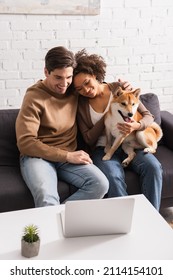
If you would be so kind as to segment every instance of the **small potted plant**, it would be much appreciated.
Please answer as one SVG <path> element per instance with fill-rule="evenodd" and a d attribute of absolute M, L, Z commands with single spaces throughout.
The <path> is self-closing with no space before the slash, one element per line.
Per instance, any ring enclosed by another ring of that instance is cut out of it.
<path fill-rule="evenodd" d="M 32 224 L 27 226 L 24 229 L 24 233 L 21 240 L 21 252 L 22 256 L 29 258 L 33 257 L 38 255 L 40 247 L 40 239 L 38 231 L 38 227 Z"/>

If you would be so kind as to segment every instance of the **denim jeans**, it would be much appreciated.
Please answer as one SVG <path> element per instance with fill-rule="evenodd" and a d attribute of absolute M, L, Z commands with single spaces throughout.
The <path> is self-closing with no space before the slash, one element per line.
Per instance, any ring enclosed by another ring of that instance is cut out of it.
<path fill-rule="evenodd" d="M 107 192 L 109 188 L 109 184 L 108 180 L 104 174 L 94 164 L 82 165 L 78 165 L 67 163 L 56 163 L 44 160 L 40 158 L 34 158 L 26 156 L 21 156 L 20 163 L 21 171 L 23 178 L 31 192 L 35 203 L 35 207 L 39 207 L 51 205 L 55 205 L 60 204 L 60 200 L 57 189 L 58 179 L 62 180 L 75 186 L 79 189 L 72 195 L 66 200 L 100 199 L 104 197 Z"/>
<path fill-rule="evenodd" d="M 135 157 L 128 167 L 139 175 L 141 191 L 157 210 L 159 211 L 161 199 L 162 183 L 162 167 L 160 163 L 153 154 L 148 153 L 144 153 L 143 150 L 138 150 Z M 104 147 L 97 147 L 92 156 L 93 162 L 96 166 L 100 168 L 107 177 L 109 181 L 109 185 L 108 197 L 123 196 L 128 195 L 127 190 L 127 186 L 125 182 L 125 175 L 124 170 L 121 163 L 127 156 L 120 147 L 110 160 L 105 161 L 101 160 L 104 155 Z"/>

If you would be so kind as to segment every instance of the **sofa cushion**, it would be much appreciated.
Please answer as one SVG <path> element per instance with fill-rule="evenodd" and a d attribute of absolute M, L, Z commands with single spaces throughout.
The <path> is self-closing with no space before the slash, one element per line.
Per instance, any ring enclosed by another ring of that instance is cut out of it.
<path fill-rule="evenodd" d="M 155 118 L 155 122 L 157 122 L 160 126 L 161 124 L 161 119 L 160 110 L 160 106 L 159 102 L 158 97 L 156 94 L 152 93 L 145 93 L 147 94 L 142 94 L 140 97 L 140 99 L 143 104 L 151 113 Z"/>
<path fill-rule="evenodd" d="M 19 165 L 19 152 L 16 143 L 15 124 L 16 118 L 19 110 L 17 109 L 10 109 L 8 110 L 0 110 L 0 148 L 0 165 L 3 166 L 14 166 Z"/>
<path fill-rule="evenodd" d="M 34 202 L 31 194 L 29 190 L 26 186 L 24 182 L 20 172 L 20 168 L 15 166 L 0 166 L 0 212 L 10 211 L 23 209 L 30 208 L 34 207 Z"/>

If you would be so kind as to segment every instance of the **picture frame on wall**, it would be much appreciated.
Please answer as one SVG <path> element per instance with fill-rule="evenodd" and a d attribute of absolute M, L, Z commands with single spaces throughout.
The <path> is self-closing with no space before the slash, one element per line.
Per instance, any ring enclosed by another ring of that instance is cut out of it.
<path fill-rule="evenodd" d="M 100 10 L 100 0 L 28 0 L 14 0 L 16 1 L 10 0 L 1 0 L 0 3 L 0 14 L 42 14 L 46 15 L 50 14 L 61 15 L 95 15 L 99 14 Z"/>

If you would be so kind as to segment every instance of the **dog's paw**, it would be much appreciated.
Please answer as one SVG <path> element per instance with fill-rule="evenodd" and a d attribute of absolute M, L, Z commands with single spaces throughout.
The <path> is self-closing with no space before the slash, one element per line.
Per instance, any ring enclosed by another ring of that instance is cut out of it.
<path fill-rule="evenodd" d="M 144 149 L 144 153 L 155 153 L 157 151 L 155 149 L 151 147 L 148 147 Z"/>
<path fill-rule="evenodd" d="M 129 165 L 130 161 L 126 159 L 122 162 L 123 169 L 124 168 L 125 168 Z"/>
<path fill-rule="evenodd" d="M 107 154 L 101 159 L 104 160 L 110 160 L 111 158 L 112 157 L 108 154 Z"/>

